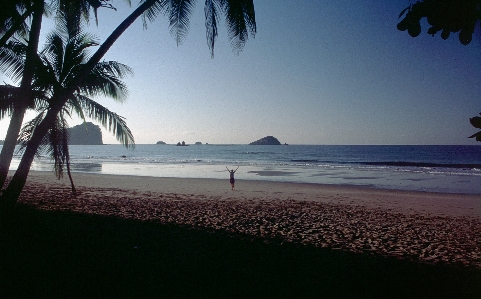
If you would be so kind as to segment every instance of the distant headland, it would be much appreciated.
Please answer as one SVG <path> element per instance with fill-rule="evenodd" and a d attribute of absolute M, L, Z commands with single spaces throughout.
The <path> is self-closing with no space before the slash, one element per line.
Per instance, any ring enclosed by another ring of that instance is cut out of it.
<path fill-rule="evenodd" d="M 68 129 L 69 139 L 69 145 L 103 145 L 101 129 L 98 125 L 95 125 L 91 122 L 88 122 L 81 124 Z M 4 140 L 0 140 L 0 145 L 4 145 Z"/>
<path fill-rule="evenodd" d="M 102 139 L 102 135 L 100 127 L 96 125 L 91 122 L 87 122 L 82 124 L 81 124 L 68 129 L 69 134 L 70 138 L 69 143 L 71 145 L 103 145 Z"/>
<path fill-rule="evenodd" d="M 256 141 L 250 143 L 249 145 L 281 145 L 281 144 L 278 139 L 272 136 L 267 136 L 265 137 L 260 139 Z"/>

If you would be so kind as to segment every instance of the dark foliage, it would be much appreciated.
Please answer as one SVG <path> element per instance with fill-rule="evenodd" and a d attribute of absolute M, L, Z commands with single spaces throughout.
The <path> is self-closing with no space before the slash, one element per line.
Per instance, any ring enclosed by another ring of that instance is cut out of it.
<path fill-rule="evenodd" d="M 481 0 L 424 0 L 415 3 L 406 8 L 401 12 L 399 17 L 405 16 L 398 24 L 397 28 L 402 31 L 406 31 L 413 37 L 418 36 L 421 32 L 421 19 L 426 18 L 430 26 L 426 32 L 433 36 L 441 31 L 441 37 L 445 40 L 449 37 L 451 33 L 458 33 L 459 40 L 464 46 L 470 43 L 477 24 L 481 19 Z"/>
<path fill-rule="evenodd" d="M 472 126 L 476 128 L 481 129 L 481 117 L 477 116 L 470 118 L 470 122 Z M 476 138 L 476 141 L 481 142 L 481 131 L 480 131 L 468 137 L 471 138 Z M 481 113 L 480 114 L 481 116 Z"/>

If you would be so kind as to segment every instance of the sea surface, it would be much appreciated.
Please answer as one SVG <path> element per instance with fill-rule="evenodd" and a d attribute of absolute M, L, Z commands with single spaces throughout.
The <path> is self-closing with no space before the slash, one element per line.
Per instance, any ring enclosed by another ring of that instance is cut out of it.
<path fill-rule="evenodd" d="M 226 168 L 239 168 L 235 175 L 239 187 L 242 180 L 259 180 L 359 186 L 380 188 L 448 193 L 460 193 L 481 194 L 481 145 L 457 146 L 448 146 L 390 145 L 386 146 L 376 145 L 372 146 L 362 145 L 347 146 L 321 145 L 287 145 L 275 146 L 235 145 L 203 145 L 185 146 L 165 145 L 136 145 L 134 149 L 127 149 L 120 145 L 80 146 L 70 146 L 70 150 L 73 172 L 162 177 L 229 179 Z M 35 159 L 32 170 L 53 170 L 51 161 L 47 154 Z M 17 168 L 20 156 L 15 156 L 11 169 Z"/>

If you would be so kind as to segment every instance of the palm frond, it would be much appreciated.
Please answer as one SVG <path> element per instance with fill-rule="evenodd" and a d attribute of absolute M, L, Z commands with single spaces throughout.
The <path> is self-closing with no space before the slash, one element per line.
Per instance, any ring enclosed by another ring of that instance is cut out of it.
<path fill-rule="evenodd" d="M 0 120 L 8 116 L 10 116 L 13 111 L 15 104 L 23 95 L 21 88 L 16 86 L 8 85 L 0 85 Z M 45 100 L 43 91 L 33 90 L 30 93 L 31 97 L 33 97 L 33 101 L 27 103 L 27 108 L 31 109 L 35 109 L 37 105 L 40 105 L 40 102 L 46 101 Z"/>
<path fill-rule="evenodd" d="M 191 17 L 195 7 L 195 0 L 170 0 L 170 6 L 169 13 L 170 31 L 171 35 L 176 39 L 177 45 L 180 45 L 184 40 L 187 35 L 189 27 Z"/>
<path fill-rule="evenodd" d="M 62 29 L 61 28 L 49 34 L 47 40 L 49 45 L 40 53 L 46 67 L 44 70 L 45 74 L 51 74 L 45 77 L 44 84 L 48 82 L 55 82 L 57 87 L 66 87 L 70 81 L 75 81 L 76 75 L 82 70 L 83 64 L 88 60 L 88 52 L 86 51 L 89 47 L 98 45 L 97 43 L 92 35 L 83 33 L 78 31 L 65 32 L 66 28 Z"/>
<path fill-rule="evenodd" d="M 78 90 L 88 96 L 106 96 L 114 99 L 118 101 L 122 101 L 128 96 L 128 89 L 125 83 L 120 80 L 133 73 L 132 69 L 126 65 L 112 61 L 98 63 L 90 73 L 85 78 L 78 88 Z"/>
<path fill-rule="evenodd" d="M 80 102 L 83 107 L 83 111 L 85 112 L 86 116 L 98 122 L 105 128 L 114 135 L 119 142 L 123 145 L 127 147 L 132 146 L 132 148 L 135 144 L 134 138 L 132 133 L 125 122 L 125 118 L 109 110 L 105 107 L 92 100 L 87 97 L 83 96 L 77 96 L 78 101 Z"/>
<path fill-rule="evenodd" d="M 0 85 L 0 120 L 4 119 L 6 117 L 10 116 L 13 111 L 14 103 L 19 94 L 21 88 L 9 85 Z"/>
<path fill-rule="evenodd" d="M 95 46 L 98 46 L 98 42 L 96 37 L 92 34 L 79 32 L 75 33 L 74 31 L 69 37 L 68 41 L 65 46 L 66 50 L 66 60 L 71 66 L 73 65 L 82 64 L 86 62 L 90 57 L 89 53 L 88 48 Z"/>
<path fill-rule="evenodd" d="M 23 75 L 24 65 L 25 61 L 26 45 L 19 41 L 14 39 L 8 42 L 7 44 L 0 48 L 0 71 L 2 72 L 11 79 L 15 82 L 19 82 Z"/>
<path fill-rule="evenodd" d="M 146 2 L 148 1 L 153 2 L 149 7 L 142 15 L 143 26 L 145 30 L 147 27 L 147 21 L 152 22 L 155 20 L 158 15 L 163 14 L 167 14 L 169 10 L 170 4 L 170 0 L 144 0 L 139 3 L 139 5 L 141 5 Z"/>
<path fill-rule="evenodd" d="M 36 90 L 44 92 L 44 98 L 48 102 L 52 96 L 55 90 L 59 89 L 58 79 L 57 77 L 57 73 L 54 66 L 43 56 L 42 52 L 39 57 L 43 63 L 38 63 L 36 67 L 36 72 L 35 72 L 32 84 L 32 88 Z"/>
<path fill-rule="evenodd" d="M 67 108 L 71 111 L 70 114 L 71 116 L 72 112 L 75 112 L 76 115 L 81 118 L 83 122 L 86 122 L 85 115 L 83 110 L 82 101 L 81 99 L 79 100 L 77 95 L 74 95 L 68 100 L 67 105 L 64 109 L 68 109 Z"/>
<path fill-rule="evenodd" d="M 89 18 L 91 6 L 89 2 L 85 0 L 75 1 L 63 0 L 59 0 L 60 8 L 57 12 L 57 20 L 61 19 L 62 21 L 67 20 L 66 24 L 69 30 L 76 30 L 81 27 L 83 23 L 88 24 L 89 22 Z"/>
<path fill-rule="evenodd" d="M 67 86 L 70 82 L 76 78 L 78 74 L 82 71 L 84 65 L 87 61 L 89 56 L 87 49 L 92 46 L 96 46 L 98 44 L 94 41 L 89 39 L 84 39 L 85 35 L 74 39 L 66 45 L 66 49 L 67 55 L 66 55 L 62 73 L 60 75 L 60 80 L 64 86 Z"/>
<path fill-rule="evenodd" d="M 32 104 L 29 108 L 39 112 L 43 111 L 49 108 L 49 102 L 50 98 L 42 91 L 38 91 L 38 93 L 34 98 L 34 100 Z"/>
<path fill-rule="evenodd" d="M 65 58 L 65 48 L 64 46 L 65 42 L 65 38 L 61 32 L 54 31 L 47 35 L 46 44 L 47 45 L 41 52 L 41 56 L 45 64 L 51 65 L 50 69 L 54 71 L 54 75 L 57 81 L 59 81 L 60 75 L 63 70 L 63 62 Z"/>
<path fill-rule="evenodd" d="M 69 25 L 72 29 L 76 26 L 80 26 L 84 23 L 88 24 L 90 17 L 90 12 L 92 9 L 95 13 L 96 8 L 100 7 L 100 5 L 94 5 L 94 1 L 100 3 L 100 1 L 86 0 L 73 1 L 67 0 L 58 0 L 56 1 L 52 1 L 52 11 L 56 11 L 56 23 L 64 24 L 65 19 L 66 17 L 70 19 Z"/>
<path fill-rule="evenodd" d="M 72 108 L 70 105 L 66 105 L 64 106 L 63 106 L 59 114 L 63 117 L 67 116 L 71 118 L 73 109 Z"/>
<path fill-rule="evenodd" d="M 212 58 L 214 57 L 214 50 L 215 42 L 217 38 L 218 34 L 218 28 L 219 16 L 221 9 L 216 1 L 212 0 L 206 0 L 204 9 L 205 17 L 206 34 L 207 42 Z"/>
<path fill-rule="evenodd" d="M 28 144 L 28 143 L 36 128 L 40 123 L 43 119 L 47 111 L 42 111 L 36 116 L 31 120 L 25 123 L 22 128 L 19 134 L 19 147 L 16 153 L 23 153 Z M 39 148 L 36 153 L 36 156 L 39 157 L 44 150 L 47 145 L 48 147 L 48 134 L 42 140 Z"/>
<path fill-rule="evenodd" d="M 54 168 L 56 176 L 60 179 L 63 175 L 64 164 L 65 165 L 70 163 L 69 149 L 68 146 L 69 141 L 68 124 L 64 118 L 62 113 L 60 113 L 57 118 L 55 124 L 50 129 L 48 133 L 48 147 L 47 152 L 50 156 L 54 163 Z"/>
<path fill-rule="evenodd" d="M 256 30 L 255 14 L 253 0 L 217 0 L 222 6 L 226 19 L 226 23 L 231 44 L 235 51 L 240 52 L 243 48 L 250 34 L 255 38 Z"/>
<path fill-rule="evenodd" d="M 12 36 L 25 37 L 28 35 L 29 27 L 26 21 L 33 11 L 31 1 L 15 0 L 17 1 L 6 1 L 6 3 L 2 3 L 2 8 L 0 11 L 0 34 L 2 34 L 0 46 L 3 46 Z"/>

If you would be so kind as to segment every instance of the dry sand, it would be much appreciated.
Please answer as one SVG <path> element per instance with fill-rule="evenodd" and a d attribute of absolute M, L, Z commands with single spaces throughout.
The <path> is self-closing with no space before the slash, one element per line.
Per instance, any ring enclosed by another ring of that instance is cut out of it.
<path fill-rule="evenodd" d="M 231 191 L 228 180 L 165 178 L 86 174 L 74 173 L 74 180 L 79 193 L 76 199 L 72 197 L 68 178 L 58 181 L 51 172 L 32 172 L 19 202 L 50 210 L 66 210 L 165 223 L 171 223 L 244 234 L 248 237 L 261 237 L 268 241 L 274 238 L 283 242 L 295 242 L 336 249 L 404 258 L 427 263 L 454 264 L 471 267 L 481 268 L 481 195 L 444 194 L 305 184 L 236 180 L 236 190 Z"/>

